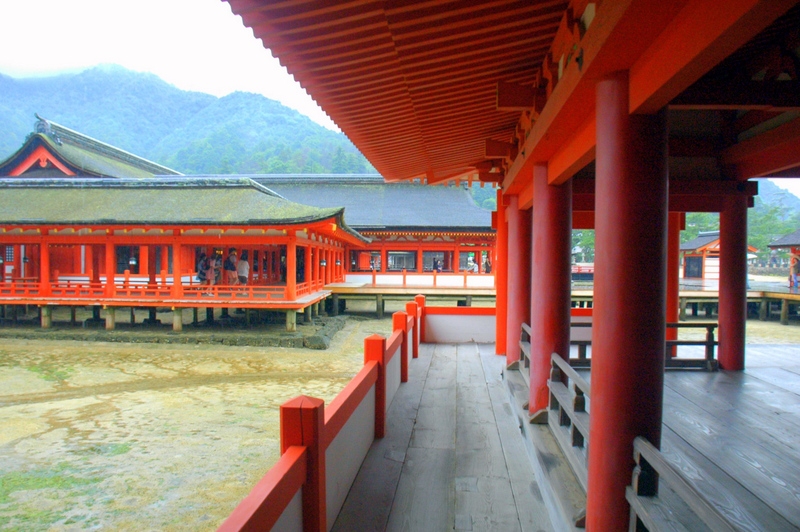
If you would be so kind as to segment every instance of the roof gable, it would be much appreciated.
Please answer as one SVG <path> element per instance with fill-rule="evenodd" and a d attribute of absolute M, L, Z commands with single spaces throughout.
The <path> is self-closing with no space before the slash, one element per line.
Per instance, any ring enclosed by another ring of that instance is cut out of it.
<path fill-rule="evenodd" d="M 36 170 L 34 177 L 62 177 L 66 175 L 74 175 L 92 177 L 131 178 L 148 178 L 157 175 L 182 175 L 176 171 L 97 140 L 45 119 L 36 114 L 38 120 L 34 131 L 18 151 L 0 164 L 0 176 L 13 176 L 22 175 L 32 168 Z M 34 152 L 41 153 L 42 149 L 47 151 L 46 160 L 61 162 L 62 167 L 54 163 L 50 166 L 35 167 L 27 163 Z"/>

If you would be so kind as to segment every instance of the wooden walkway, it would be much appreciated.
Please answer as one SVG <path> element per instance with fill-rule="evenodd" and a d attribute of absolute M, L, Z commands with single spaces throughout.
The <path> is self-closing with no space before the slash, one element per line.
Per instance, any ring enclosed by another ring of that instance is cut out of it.
<path fill-rule="evenodd" d="M 662 451 L 665 457 L 740 530 L 755 531 L 800 531 L 800 345 L 748 345 L 746 349 L 746 371 L 740 372 L 683 370 L 666 372 L 663 411 Z M 583 370 L 579 374 L 590 381 L 592 372 Z"/>
<path fill-rule="evenodd" d="M 374 443 L 333 530 L 553 530 L 535 477 L 502 375 L 504 359 L 485 346 L 423 344 L 420 358 L 410 362 L 408 383 L 401 386 L 389 410 L 387 437 Z M 800 530 L 800 346 L 748 346 L 746 372 L 668 371 L 665 378 L 663 453 L 679 469 L 742 530 Z"/>
<path fill-rule="evenodd" d="M 509 399 L 501 374 L 505 358 L 493 355 L 493 349 L 479 349 L 475 344 L 453 345 L 422 344 L 420 358 L 409 361 L 409 382 L 400 387 L 389 410 L 386 438 L 374 442 L 333 528 L 337 531 L 366 530 L 392 530 L 429 531 L 460 530 L 547 531 L 552 529 Z"/>

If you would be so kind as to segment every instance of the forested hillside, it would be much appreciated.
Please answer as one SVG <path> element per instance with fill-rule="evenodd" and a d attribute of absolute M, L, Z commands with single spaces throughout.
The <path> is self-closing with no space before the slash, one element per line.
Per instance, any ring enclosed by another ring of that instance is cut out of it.
<path fill-rule="evenodd" d="M 52 121 L 184 173 L 315 173 L 326 172 L 359 173 L 375 172 L 373 168 L 343 134 L 331 131 L 273 100 L 252 93 L 236 93 L 220 98 L 211 95 L 180 90 L 151 74 L 133 72 L 118 66 L 110 65 L 92 68 L 79 73 L 40 78 L 16 79 L 0 75 L 0 161 L 16 151 L 33 128 L 35 112 Z"/>

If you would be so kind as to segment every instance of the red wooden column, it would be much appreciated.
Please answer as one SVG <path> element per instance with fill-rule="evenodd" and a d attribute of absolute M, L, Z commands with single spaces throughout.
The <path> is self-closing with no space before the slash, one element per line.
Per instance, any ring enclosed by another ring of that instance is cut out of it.
<path fill-rule="evenodd" d="M 531 284 L 531 355 L 529 412 L 536 415 L 535 422 L 545 422 L 549 395 L 547 384 L 549 378 L 551 353 L 557 353 L 563 358 L 569 358 L 571 287 L 572 180 L 558 186 L 549 185 L 546 164 L 535 164 L 533 168 L 533 198 Z"/>
<path fill-rule="evenodd" d="M 182 277 L 182 271 L 183 267 L 182 262 L 182 251 L 180 243 L 176 242 L 173 245 L 173 277 L 172 296 L 176 298 L 180 298 L 183 296 Z M 167 257 L 167 253 L 165 251 L 161 257 Z M 167 259 L 162 259 L 163 264 Z"/>
<path fill-rule="evenodd" d="M 667 131 L 665 113 L 654 115 L 629 115 L 628 72 L 616 72 L 598 82 L 596 90 L 596 245 L 592 347 L 592 377 L 586 530 L 627 530 L 629 518 L 629 506 L 625 498 L 625 487 L 630 484 L 633 467 L 633 438 L 641 435 L 660 448 L 665 340 L 667 201 Z"/>
<path fill-rule="evenodd" d="M 677 323 L 679 320 L 679 286 L 680 252 L 680 233 L 683 223 L 683 213 L 677 212 L 669 212 L 668 217 L 667 252 L 666 317 L 668 323 Z M 677 340 L 678 336 L 678 328 L 667 328 L 665 333 L 667 340 Z M 677 347 L 673 347 L 667 350 L 671 357 L 677 356 Z"/>
<path fill-rule="evenodd" d="M 508 302 L 507 298 L 508 286 L 507 252 L 508 248 L 508 235 L 506 218 L 505 199 L 502 190 L 498 189 L 497 196 L 496 227 L 497 254 L 495 258 L 494 270 L 496 274 L 495 280 L 496 288 L 496 354 L 505 355 L 507 351 L 507 318 Z"/>
<path fill-rule="evenodd" d="M 50 254 L 49 245 L 46 239 L 43 239 L 40 245 L 40 255 L 39 259 L 40 267 L 40 288 L 42 295 L 50 295 Z"/>
<path fill-rule="evenodd" d="M 518 196 L 514 195 L 508 198 L 508 206 L 506 210 L 508 236 L 507 303 L 506 336 L 507 340 L 506 351 L 506 361 L 507 365 L 519 360 L 520 356 L 519 338 L 522 323 L 526 321 L 530 314 L 530 282 L 531 210 L 520 211 L 518 201 Z M 481 258 L 479 254 L 475 259 L 481 264 Z"/>
<path fill-rule="evenodd" d="M 286 250 L 286 298 L 291 301 L 296 300 L 296 271 L 297 267 L 296 254 L 296 243 L 293 239 L 287 243 Z"/>
<path fill-rule="evenodd" d="M 722 369 L 739 371 L 744 369 L 745 359 L 746 288 L 747 278 L 747 196 L 743 195 L 729 195 L 725 197 L 723 210 L 720 214 L 720 264 L 719 287 L 719 360 Z"/>
<path fill-rule="evenodd" d="M 105 246 L 105 269 L 106 281 L 105 292 L 108 297 L 113 297 L 115 293 L 115 281 L 114 281 L 116 269 L 116 259 L 115 246 L 113 242 L 107 242 Z"/>

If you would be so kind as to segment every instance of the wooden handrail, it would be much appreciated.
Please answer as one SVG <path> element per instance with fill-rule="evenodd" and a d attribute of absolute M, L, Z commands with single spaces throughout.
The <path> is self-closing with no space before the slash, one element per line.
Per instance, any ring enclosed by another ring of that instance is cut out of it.
<path fill-rule="evenodd" d="M 556 353 L 551 353 L 551 362 L 557 366 L 566 376 L 569 379 L 574 382 L 577 387 L 588 397 L 590 396 L 590 384 L 580 376 L 570 364 Z"/>
<path fill-rule="evenodd" d="M 631 505 L 631 512 L 650 530 L 657 530 L 656 524 L 639 500 L 644 497 L 655 497 L 658 492 L 658 484 L 660 480 L 664 480 L 675 493 L 711 530 L 725 532 L 738 530 L 702 493 L 693 487 L 679 471 L 666 461 L 660 451 L 646 439 L 642 437 L 635 437 L 634 442 L 634 459 L 637 465 L 633 474 L 631 486 L 626 489 L 626 498 Z M 632 518 L 631 524 L 632 528 L 636 522 Z"/>

